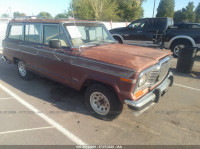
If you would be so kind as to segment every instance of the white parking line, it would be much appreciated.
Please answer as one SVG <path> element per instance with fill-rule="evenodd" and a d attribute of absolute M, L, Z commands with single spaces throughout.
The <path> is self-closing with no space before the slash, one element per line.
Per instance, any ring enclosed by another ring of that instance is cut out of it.
<path fill-rule="evenodd" d="M 189 89 L 197 91 L 200 91 L 200 89 L 198 89 L 191 87 L 179 84 L 174 83 L 175 86 L 177 86 Z"/>
<path fill-rule="evenodd" d="M 61 125 L 43 113 L 42 113 L 36 108 L 27 102 L 11 91 L 7 88 L 0 84 L 0 88 L 6 92 L 11 96 L 13 97 L 19 102 L 32 111 L 40 117 L 51 125 L 53 126 L 59 131 L 69 138 L 70 140 L 79 145 L 88 145 L 80 139 L 68 130 L 66 129 Z"/>
<path fill-rule="evenodd" d="M 0 135 L 4 134 L 13 133 L 21 132 L 28 131 L 38 130 L 45 129 L 56 128 L 53 126 L 49 126 L 51 127 L 44 127 L 36 128 L 26 129 L 16 130 L 10 131 L 0 132 Z"/>

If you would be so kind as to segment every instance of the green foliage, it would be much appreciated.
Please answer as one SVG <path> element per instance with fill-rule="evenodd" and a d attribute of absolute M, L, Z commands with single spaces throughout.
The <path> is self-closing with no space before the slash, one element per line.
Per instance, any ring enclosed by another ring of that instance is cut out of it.
<path fill-rule="evenodd" d="M 46 12 L 41 12 L 37 15 L 37 18 L 52 19 L 53 18 L 50 13 Z"/>
<path fill-rule="evenodd" d="M 161 0 L 157 9 L 157 13 L 156 17 L 168 17 L 173 18 L 174 17 L 174 13 L 175 1 L 173 0 Z"/>
<path fill-rule="evenodd" d="M 55 18 L 55 19 L 64 18 L 68 18 L 68 15 L 65 13 L 60 13 L 56 15 Z"/>
<path fill-rule="evenodd" d="M 141 5 L 144 0 L 72 0 L 72 5 L 74 13 L 75 18 L 80 19 L 88 20 L 107 21 L 111 21 L 109 20 L 116 21 L 132 21 L 139 18 L 143 16 L 143 10 Z M 69 15 L 72 16 L 72 10 L 71 8 L 68 12 Z"/>
<path fill-rule="evenodd" d="M 14 11 L 13 16 L 14 18 L 21 17 L 23 17 L 27 15 L 25 13 L 15 12 Z"/>
<path fill-rule="evenodd" d="M 183 12 L 181 11 L 183 10 L 179 10 L 175 12 L 174 15 L 174 22 L 183 22 L 185 17 L 184 16 Z"/>
<path fill-rule="evenodd" d="M 9 14 L 5 13 L 0 16 L 2 17 L 10 17 Z"/>
<path fill-rule="evenodd" d="M 189 2 L 187 6 L 185 7 L 187 8 L 182 8 L 182 10 L 179 10 L 175 12 L 174 18 L 175 22 L 195 22 L 195 18 L 196 14 L 195 15 L 194 7 L 195 7 L 193 2 Z"/>
<path fill-rule="evenodd" d="M 200 3 L 199 3 L 195 10 L 196 15 L 195 22 L 200 23 Z"/>
<path fill-rule="evenodd" d="M 189 2 L 187 6 L 185 6 L 187 7 L 182 10 L 184 17 L 185 21 L 192 22 L 196 21 L 195 20 L 195 16 L 194 7 L 195 7 L 193 2 Z"/>
<path fill-rule="evenodd" d="M 143 9 L 141 5 L 143 1 L 144 0 L 124 0 L 122 1 L 120 0 L 118 1 L 119 5 L 119 10 L 121 10 L 119 14 L 120 18 L 120 21 L 132 21 L 137 19 L 143 17 Z"/>

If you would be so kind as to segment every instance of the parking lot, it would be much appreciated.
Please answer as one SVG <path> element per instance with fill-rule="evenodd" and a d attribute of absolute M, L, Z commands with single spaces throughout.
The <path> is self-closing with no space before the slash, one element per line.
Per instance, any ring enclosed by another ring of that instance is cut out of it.
<path fill-rule="evenodd" d="M 135 116 L 133 112 L 125 104 L 123 112 L 118 118 L 110 122 L 100 120 L 93 117 L 86 110 L 83 103 L 83 93 L 72 89 L 52 81 L 39 76 L 35 76 L 29 81 L 22 80 L 18 75 L 15 65 L 11 65 L 1 60 L 0 61 L 0 119 L 1 123 L 0 128 L 0 145 L 73 145 L 77 144 L 102 145 L 184 145 L 200 145 L 200 70 L 200 55 L 198 55 L 193 69 L 190 74 L 177 73 L 175 70 L 176 64 L 176 59 L 173 59 L 170 70 L 174 73 L 174 84 L 159 102 L 139 116 Z M 3 55 L 0 52 L 0 57 Z"/>

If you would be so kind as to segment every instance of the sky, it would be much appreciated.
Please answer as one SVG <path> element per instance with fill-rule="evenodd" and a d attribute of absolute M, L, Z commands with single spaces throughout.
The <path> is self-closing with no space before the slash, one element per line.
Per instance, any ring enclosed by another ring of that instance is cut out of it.
<path fill-rule="evenodd" d="M 52 14 L 52 16 L 54 16 L 59 13 L 62 13 L 69 8 L 69 7 L 71 0 L 0 0 L 0 15 L 4 13 L 8 13 L 9 14 L 17 11 L 23 13 L 24 13 L 29 16 L 37 15 L 39 12 L 44 11 L 48 12 Z M 143 3 L 144 13 L 144 17 L 152 17 L 153 12 L 153 8 L 154 0 L 145 0 L 147 1 Z M 175 0 L 175 10 L 179 10 L 187 6 L 188 2 L 193 1 L 196 7 L 200 1 L 200 0 Z M 160 1 L 161 0 L 156 0 L 155 11 L 155 15 L 157 12 L 156 10 Z"/>

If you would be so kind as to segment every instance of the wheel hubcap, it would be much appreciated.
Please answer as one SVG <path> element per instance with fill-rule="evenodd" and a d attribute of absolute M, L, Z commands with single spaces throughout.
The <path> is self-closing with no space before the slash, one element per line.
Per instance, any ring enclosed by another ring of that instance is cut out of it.
<path fill-rule="evenodd" d="M 92 107 L 95 112 L 101 115 L 105 115 L 109 113 L 110 109 L 110 105 L 109 101 L 102 93 L 98 92 L 95 92 L 91 94 L 90 99 L 90 103 Z"/>
<path fill-rule="evenodd" d="M 177 57 L 179 55 L 180 49 L 186 48 L 185 47 L 185 45 L 180 45 L 182 44 L 175 46 L 174 51 L 174 53 Z"/>
<path fill-rule="evenodd" d="M 25 77 L 26 73 L 26 68 L 24 64 L 22 64 L 24 63 L 20 61 L 18 64 L 18 69 L 21 76 Z"/>

